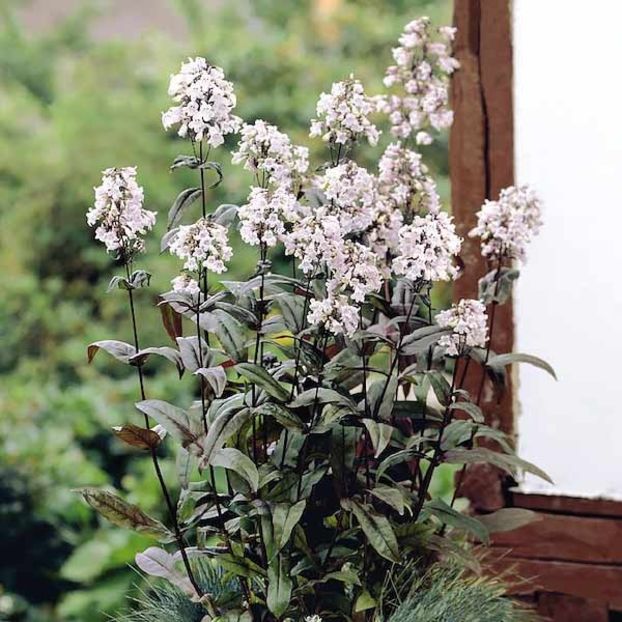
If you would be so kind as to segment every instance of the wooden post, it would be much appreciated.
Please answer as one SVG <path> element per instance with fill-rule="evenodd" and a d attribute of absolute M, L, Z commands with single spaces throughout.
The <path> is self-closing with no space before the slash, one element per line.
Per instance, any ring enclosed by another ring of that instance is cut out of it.
<path fill-rule="evenodd" d="M 450 137 L 450 160 L 452 207 L 459 233 L 464 240 L 461 255 L 464 265 L 463 275 L 454 283 L 454 299 L 477 298 L 478 280 L 491 269 L 480 254 L 479 241 L 468 237 L 468 233 L 475 225 L 477 212 L 485 200 L 497 198 L 500 190 L 514 183 L 512 80 L 512 55 L 510 5 L 508 0 L 455 0 L 454 23 L 457 29 L 454 52 L 462 67 L 454 74 L 451 97 L 455 118 Z M 469 497 L 477 510 L 493 510 L 503 506 L 504 502 L 499 473 L 494 469 L 483 465 L 470 468 L 463 482 L 462 493 Z M 489 423 L 513 434 L 512 390 L 511 379 L 507 390 L 500 400 L 493 393 L 490 383 L 485 382 L 482 405 Z M 511 301 L 497 308 L 492 348 L 496 352 L 512 351 L 514 333 Z M 464 387 L 476 396 L 481 375 L 480 369 L 472 369 Z"/>

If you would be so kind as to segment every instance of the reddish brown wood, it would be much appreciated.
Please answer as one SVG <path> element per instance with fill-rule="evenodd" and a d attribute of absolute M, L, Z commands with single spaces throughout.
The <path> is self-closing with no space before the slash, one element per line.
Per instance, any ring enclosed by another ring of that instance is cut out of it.
<path fill-rule="evenodd" d="M 450 138 L 450 165 L 452 188 L 452 207 L 458 231 L 464 240 L 461 256 L 465 270 L 454 286 L 454 299 L 477 297 L 478 281 L 489 269 L 481 255 L 478 240 L 468 237 L 468 232 L 475 226 L 477 212 L 486 198 L 496 198 L 502 188 L 511 185 L 514 181 L 512 92 L 512 57 L 509 3 L 505 0 L 455 0 L 454 23 L 457 29 L 454 51 L 462 66 L 455 74 L 452 85 L 452 105 L 456 116 Z M 486 384 L 483 405 L 490 421 L 511 432 L 513 428 L 511 386 L 500 401 L 493 394 L 491 385 Z M 492 348 L 498 352 L 510 351 L 513 344 L 512 304 L 509 302 L 497 309 Z M 473 370 L 466 382 L 466 388 L 476 395 L 481 371 Z"/>
<path fill-rule="evenodd" d="M 495 534 L 493 544 L 511 548 L 513 557 L 520 557 L 581 562 L 612 564 L 622 564 L 622 519 L 614 519 L 570 516 L 540 513 L 540 520 L 510 532 Z"/>
<path fill-rule="evenodd" d="M 488 559 L 487 566 L 489 572 L 516 578 L 510 593 L 527 595 L 542 592 L 566 594 L 603 603 L 613 610 L 622 610 L 622 565 L 591 564 L 518 558 L 511 555 L 510 549 L 494 548 L 497 559 Z"/>
<path fill-rule="evenodd" d="M 601 602 L 562 594 L 545 593 L 539 596 L 537 610 L 539 614 L 552 622 L 607 622 L 609 618 L 607 606 Z"/>
<path fill-rule="evenodd" d="M 563 497 L 559 496 L 511 493 L 511 505 L 517 507 L 554 513 L 588 516 L 622 517 L 622 503 L 615 501 L 603 499 L 585 499 L 573 497 Z"/>

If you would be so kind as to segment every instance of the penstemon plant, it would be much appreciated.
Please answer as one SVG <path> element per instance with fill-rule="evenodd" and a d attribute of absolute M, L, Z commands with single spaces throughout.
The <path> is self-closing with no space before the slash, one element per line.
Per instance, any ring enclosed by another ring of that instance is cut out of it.
<path fill-rule="evenodd" d="M 486 375 L 502 387 L 507 365 L 522 360 L 551 371 L 546 362 L 524 354 L 496 354 L 489 348 L 495 307 L 508 299 L 527 245 L 540 226 L 540 203 L 530 188 L 509 188 L 483 206 L 473 235 L 480 237 L 492 270 L 482 278 L 479 299 L 464 300 L 438 313 L 431 304 L 433 283 L 459 278 L 457 262 L 461 244 L 450 215 L 443 211 L 434 181 L 415 146 L 428 143 L 453 120 L 448 105 L 449 76 L 458 66 L 449 49 L 454 29 L 433 30 L 426 17 L 406 25 L 384 83 L 393 92 L 371 98 L 352 75 L 320 96 L 310 134 L 326 143 L 327 161 L 310 170 L 308 148 L 293 145 L 287 135 L 260 119 L 249 125 L 233 114 L 237 98 L 223 71 L 201 58 L 189 59 L 169 82 L 174 105 L 162 115 L 163 124 L 189 141 L 190 154 L 177 156 L 171 167 L 196 170 L 198 186 L 183 190 L 172 205 L 161 249 L 179 258 L 182 268 L 160 301 L 164 326 L 175 346 L 143 347 L 136 320 L 134 290 L 149 286 L 150 274 L 136 264 L 156 215 L 146 210 L 134 167 L 107 169 L 86 220 L 124 269 L 109 287 L 126 291 L 134 342 L 100 341 L 88 346 L 89 361 L 101 350 L 136 369 L 139 383 L 138 419 L 113 430 L 128 445 L 150 453 L 166 510 L 166 525 L 106 489 L 81 489 L 89 505 L 114 523 L 152 535 L 166 546 L 153 546 L 135 556 L 138 567 L 147 574 L 165 579 L 185 595 L 189 619 L 265 620 L 369 617 L 385 620 L 413 588 L 398 578 L 415 561 L 421 573 L 435 559 L 461 554 L 461 532 L 486 542 L 490 528 L 526 519 L 504 514 L 480 519 L 463 514 L 429 493 L 434 474 L 440 464 L 466 465 L 485 461 L 515 476 L 524 471 L 547 476 L 514 454 L 512 440 L 486 424 L 479 404 Z M 246 204 L 210 206 L 208 190 L 223 181 L 221 165 L 209 156 L 236 132 L 240 136 L 232 161 L 247 170 L 253 183 Z M 195 377 L 197 400 L 180 405 L 149 398 L 143 370 L 153 356 L 166 358 L 180 373 Z M 221 279 L 234 252 L 229 241 L 229 227 L 238 225 L 243 242 L 257 248 L 257 265 L 249 280 L 238 282 Z M 377 144 L 381 132 L 375 123 L 385 115 L 395 139 L 379 158 L 377 174 L 368 171 L 353 160 L 354 146 Z M 178 482 L 166 483 L 159 462 L 165 448 L 176 451 Z M 482 367 L 479 395 L 471 395 L 462 387 L 469 364 Z M 273 272 L 270 258 L 283 251 L 290 261 L 286 275 Z M 194 210 L 198 221 L 182 224 Z"/>

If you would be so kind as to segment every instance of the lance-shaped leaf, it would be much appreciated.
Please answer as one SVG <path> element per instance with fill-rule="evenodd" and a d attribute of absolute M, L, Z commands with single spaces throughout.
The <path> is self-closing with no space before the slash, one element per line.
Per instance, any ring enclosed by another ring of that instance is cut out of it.
<path fill-rule="evenodd" d="M 181 573 L 175 566 L 175 557 L 162 549 L 155 547 L 150 547 L 143 552 L 136 554 L 135 559 L 137 566 L 148 575 L 163 578 L 179 588 L 187 595 L 192 598 L 197 596 L 196 592 L 189 578 Z"/>
<path fill-rule="evenodd" d="M 372 383 L 369 389 L 369 395 L 368 399 L 370 412 L 375 418 L 379 418 L 385 421 L 390 420 L 395 400 L 398 378 L 395 372 L 388 380 L 383 378 Z"/>
<path fill-rule="evenodd" d="M 322 387 L 307 390 L 301 393 L 294 399 L 290 405 L 291 409 L 310 405 L 316 403 L 333 403 L 348 406 L 354 413 L 356 410 L 356 406 L 350 398 L 332 389 Z"/>
<path fill-rule="evenodd" d="M 301 296 L 290 293 L 282 293 L 275 299 L 281 310 L 286 327 L 295 334 L 300 333 L 303 329 L 305 323 L 304 310 L 304 301 Z"/>
<path fill-rule="evenodd" d="M 432 326 L 426 326 L 415 330 L 403 339 L 401 350 L 401 354 L 410 356 L 423 354 L 436 344 L 442 336 L 451 332 L 438 326 Z"/>
<path fill-rule="evenodd" d="M 521 508 L 503 508 L 489 514 L 478 516 L 478 520 L 485 525 L 489 533 L 494 533 L 512 531 L 528 524 L 542 520 L 542 516 L 530 510 Z"/>
<path fill-rule="evenodd" d="M 152 449 L 157 447 L 160 443 L 162 439 L 155 431 L 132 424 L 124 424 L 126 425 L 112 427 L 114 434 L 121 440 L 130 446 L 142 449 Z"/>
<path fill-rule="evenodd" d="M 212 453 L 217 451 L 222 448 L 227 441 L 235 434 L 236 434 L 248 419 L 250 415 L 250 410 L 246 408 L 233 407 L 224 409 L 218 415 L 209 425 L 208 433 L 203 444 L 203 452 L 205 457 L 209 460 Z"/>
<path fill-rule="evenodd" d="M 248 379 L 251 383 L 264 390 L 267 394 L 281 402 L 286 402 L 289 398 L 289 391 L 278 381 L 271 376 L 266 370 L 259 366 L 251 363 L 238 363 L 235 368 L 238 373 Z"/>
<path fill-rule="evenodd" d="M 246 557 L 245 558 L 234 556 L 228 553 L 222 553 L 216 556 L 215 561 L 225 570 L 237 576 L 253 578 L 260 576 L 264 576 L 266 573 L 263 568 Z"/>
<path fill-rule="evenodd" d="M 202 368 L 197 369 L 194 373 L 200 376 L 206 380 L 216 397 L 220 397 L 224 391 L 227 381 L 226 373 L 223 367 L 219 366 L 214 366 L 216 367 Z"/>
<path fill-rule="evenodd" d="M 292 584 L 289 568 L 287 562 L 287 557 L 283 555 L 279 555 L 268 567 L 268 585 L 266 603 L 271 613 L 278 619 L 286 612 L 291 598 Z"/>
<path fill-rule="evenodd" d="M 201 196 L 201 188 L 187 188 L 189 189 L 182 190 L 175 200 L 169 211 L 168 218 L 168 228 L 170 229 L 178 224 L 185 210 Z"/>
<path fill-rule="evenodd" d="M 125 342 L 114 340 L 103 340 L 92 343 L 88 346 L 87 353 L 88 362 L 91 363 L 97 353 L 101 350 L 103 350 L 118 360 L 124 363 L 129 363 L 132 356 L 136 353 L 136 349 L 131 345 Z"/>
<path fill-rule="evenodd" d="M 553 483 L 551 479 L 543 470 L 529 462 L 518 457 L 518 456 L 501 453 L 482 447 L 478 447 L 473 449 L 467 449 L 459 448 L 446 452 L 444 456 L 445 461 L 449 463 L 460 464 L 487 463 L 491 464 L 513 475 L 521 471 L 534 474 L 548 482 Z"/>
<path fill-rule="evenodd" d="M 162 323 L 167 333 L 175 344 L 177 338 L 183 336 L 182 317 L 178 312 L 173 309 L 171 305 L 163 302 L 158 305 L 160 310 Z"/>
<path fill-rule="evenodd" d="M 304 423 L 300 418 L 287 407 L 271 402 L 266 402 L 258 407 L 255 411 L 256 414 L 273 417 L 275 420 L 285 428 L 292 430 L 300 431 L 304 430 Z"/>
<path fill-rule="evenodd" d="M 400 515 L 404 514 L 405 509 L 410 509 L 409 504 L 409 499 L 405 493 L 398 485 L 390 486 L 380 484 L 370 490 L 371 494 L 396 510 Z"/>
<path fill-rule="evenodd" d="M 224 226 L 228 226 L 234 221 L 238 211 L 239 207 L 233 204 L 222 204 L 215 210 L 211 216 L 211 219 L 215 222 Z"/>
<path fill-rule="evenodd" d="M 369 542 L 379 555 L 393 562 L 399 562 L 400 558 L 399 549 L 396 537 L 390 523 L 386 517 L 378 513 L 368 505 L 364 505 L 352 499 L 341 499 L 341 505 L 345 510 L 353 513 L 362 529 Z"/>
<path fill-rule="evenodd" d="M 460 401 L 458 402 L 452 403 L 449 407 L 450 410 L 461 410 L 468 414 L 474 422 L 483 423 L 485 419 L 482 411 L 480 407 L 473 403 L 468 401 Z"/>
<path fill-rule="evenodd" d="M 275 551 L 277 554 L 287 544 L 290 538 L 292 531 L 301 518 L 305 508 L 306 502 L 304 499 L 292 505 L 288 503 L 278 503 L 273 507 L 272 516 Z"/>
<path fill-rule="evenodd" d="M 502 304 L 507 301 L 512 293 L 513 284 L 520 274 L 518 270 L 511 268 L 503 268 L 500 270 L 496 269 L 491 271 L 479 280 L 479 291 L 478 298 L 486 305 L 495 302 Z"/>
<path fill-rule="evenodd" d="M 387 424 L 377 422 L 371 419 L 364 419 L 363 423 L 366 427 L 375 452 L 374 457 L 378 458 L 389 444 L 394 428 Z"/>
<path fill-rule="evenodd" d="M 209 348 L 204 340 L 195 336 L 188 337 L 178 337 L 176 340 L 184 367 L 188 370 L 193 373 L 208 362 L 209 356 Z"/>
<path fill-rule="evenodd" d="M 180 377 L 182 377 L 184 370 L 184 365 L 179 351 L 174 348 L 167 346 L 161 347 L 151 347 L 143 349 L 130 357 L 129 362 L 134 365 L 141 365 L 152 355 L 163 357 L 173 363 L 177 369 Z"/>
<path fill-rule="evenodd" d="M 182 445 L 186 447 L 196 441 L 196 435 L 192 432 L 191 425 L 188 415 L 184 410 L 173 405 L 165 401 L 152 399 L 153 400 L 144 400 L 136 403 L 136 408 L 159 423 L 163 428 L 173 436 L 181 441 Z"/>
<path fill-rule="evenodd" d="M 431 515 L 436 516 L 442 523 L 447 524 L 454 528 L 468 532 L 474 535 L 480 542 L 488 543 L 489 539 L 489 534 L 487 529 L 484 524 L 474 517 L 468 516 L 457 511 L 440 499 L 434 499 L 423 504 L 422 516 Z"/>
<path fill-rule="evenodd" d="M 134 530 L 141 533 L 168 538 L 171 534 L 162 523 L 146 514 L 139 508 L 107 490 L 87 487 L 77 490 L 89 505 L 102 516 L 116 525 Z"/>
<path fill-rule="evenodd" d="M 220 309 L 214 309 L 212 315 L 216 321 L 214 331 L 219 342 L 227 354 L 236 362 L 245 360 L 247 356 L 246 340 L 244 327 L 241 323 L 226 312 Z"/>
<path fill-rule="evenodd" d="M 376 481 L 379 482 L 387 470 L 400 463 L 417 457 L 426 459 L 426 455 L 414 449 L 404 449 L 390 454 L 379 463 L 376 473 Z"/>
<path fill-rule="evenodd" d="M 508 353 L 490 357 L 486 366 L 496 371 L 502 371 L 505 366 L 514 363 L 527 363 L 544 370 L 557 380 L 555 372 L 551 366 L 545 361 L 535 356 L 522 353 Z"/>
<path fill-rule="evenodd" d="M 222 448 L 211 453 L 208 460 L 209 464 L 216 467 L 221 467 L 235 472 L 247 482 L 253 492 L 257 492 L 259 481 L 259 474 L 257 468 L 250 458 L 237 449 L 233 448 Z"/>

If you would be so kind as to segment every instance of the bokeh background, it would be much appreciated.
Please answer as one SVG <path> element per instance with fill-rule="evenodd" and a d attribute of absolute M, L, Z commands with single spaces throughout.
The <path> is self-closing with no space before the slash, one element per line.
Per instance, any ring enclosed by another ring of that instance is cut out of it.
<path fill-rule="evenodd" d="M 321 145 L 308 143 L 308 126 L 318 94 L 352 72 L 364 82 L 368 93 L 380 92 L 384 68 L 391 62 L 391 48 L 406 22 L 425 13 L 440 24 L 451 22 L 450 0 L 159 0 L 35 0 L 31 2 L 0 1 L 0 620 L 47 622 L 54 620 L 96 622 L 123 608 L 142 580 L 130 566 L 135 553 L 151 543 L 148 539 L 101 522 L 70 489 L 85 485 L 111 485 L 156 516 L 161 513 L 160 497 L 150 472 L 150 462 L 115 441 L 109 428 L 132 417 L 137 384 L 130 369 L 100 361 L 87 367 L 86 344 L 102 338 L 130 339 L 123 292 L 106 294 L 106 285 L 117 268 L 86 228 L 85 215 L 103 167 L 137 165 L 148 208 L 160 212 L 160 223 L 142 264 L 154 274 L 151 289 L 140 293 L 139 312 L 144 344 L 164 345 L 167 339 L 153 303 L 155 292 L 166 290 L 176 262 L 158 254 L 157 240 L 164 230 L 166 212 L 179 191 L 192 184 L 192 172 L 169 173 L 168 165 L 188 145 L 162 130 L 159 114 L 168 107 L 167 79 L 184 57 L 202 55 L 223 67 L 236 86 L 239 114 L 249 121 L 260 118 L 277 124 L 298 142 L 310 145 L 319 162 Z M 216 154 L 225 167 L 225 182 L 213 196 L 213 204 L 242 202 L 251 178 L 230 164 L 231 143 Z M 149 368 L 149 394 L 173 401 L 190 399 L 191 385 L 179 382 L 166 366 Z M 442 197 L 448 197 L 446 140 L 427 149 L 426 159 L 438 176 Z M 247 275 L 256 261 L 253 251 L 238 245 L 229 277 Z M 370 166 L 388 140 L 387 136 L 377 150 L 361 154 Z"/>

